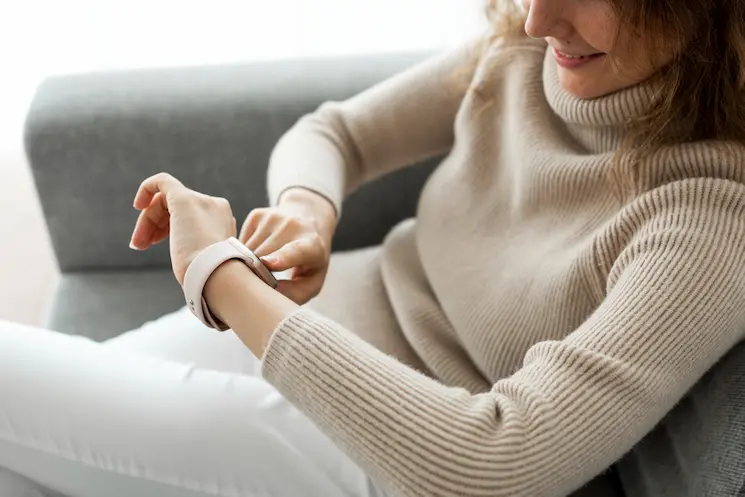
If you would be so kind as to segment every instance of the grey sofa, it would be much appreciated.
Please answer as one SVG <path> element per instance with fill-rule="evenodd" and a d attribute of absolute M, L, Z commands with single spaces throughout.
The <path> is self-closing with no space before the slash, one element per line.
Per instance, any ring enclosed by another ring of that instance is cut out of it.
<path fill-rule="evenodd" d="M 223 66 L 100 73 L 49 78 L 39 87 L 26 120 L 26 147 L 62 277 L 45 324 L 58 331 L 85 335 L 101 341 L 182 306 L 182 295 L 171 274 L 166 245 L 140 254 L 127 248 L 136 214 L 131 205 L 139 181 L 158 171 L 169 171 L 195 189 L 229 198 L 237 218 L 266 203 L 265 170 L 273 143 L 302 115 L 313 110 L 324 100 L 345 98 L 423 58 L 425 53 L 329 60 L 321 59 Z M 602 486 L 610 481 L 618 490 L 623 486 L 628 497 L 745 496 L 745 349 L 742 345 L 731 352 L 658 427 L 613 469 L 614 476 L 580 491 L 580 495 L 601 497 L 615 494 Z M 383 178 L 357 191 L 346 202 L 333 249 L 340 250 L 377 244 L 395 223 L 414 214 L 419 189 L 438 161 L 431 161 Z"/>

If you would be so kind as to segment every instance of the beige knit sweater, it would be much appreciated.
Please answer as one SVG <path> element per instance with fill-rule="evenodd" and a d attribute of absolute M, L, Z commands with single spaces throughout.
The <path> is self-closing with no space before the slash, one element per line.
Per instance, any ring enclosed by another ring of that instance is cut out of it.
<path fill-rule="evenodd" d="M 651 89 L 642 85 L 594 100 L 580 100 L 566 93 L 558 83 L 557 70 L 543 43 L 528 41 L 508 48 L 491 47 L 486 57 L 496 64 L 492 71 L 482 61 L 471 85 L 494 90 L 491 105 L 484 107 L 472 91 L 458 93 L 449 76 L 466 62 L 466 48 L 432 59 L 347 101 L 327 104 L 300 121 L 279 143 L 271 161 L 269 187 L 273 200 L 289 186 L 304 186 L 325 195 L 339 207 L 344 195 L 365 181 L 424 158 L 450 151 L 422 193 L 416 220 L 403 223 L 391 232 L 382 247 L 382 279 L 392 310 L 401 331 L 381 329 L 379 333 L 399 333 L 427 369 L 424 374 L 373 347 L 347 329 L 306 308 L 290 316 L 276 329 L 263 362 L 263 375 L 323 429 L 372 476 L 399 496 L 560 496 L 577 488 L 626 453 L 745 332 L 745 149 L 720 142 L 686 144 L 662 149 L 641 163 L 639 194 L 621 204 L 607 180 L 612 158 L 623 137 L 623 122 L 645 110 Z"/>

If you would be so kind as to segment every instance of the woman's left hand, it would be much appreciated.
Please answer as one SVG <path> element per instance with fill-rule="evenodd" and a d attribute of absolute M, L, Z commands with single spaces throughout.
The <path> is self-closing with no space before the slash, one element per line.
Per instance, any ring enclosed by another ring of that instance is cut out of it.
<path fill-rule="evenodd" d="M 185 273 L 193 259 L 204 249 L 214 243 L 236 236 L 236 222 L 229 203 L 226 199 L 209 196 L 189 189 L 174 177 L 166 173 L 160 173 L 145 180 L 139 188 L 134 201 L 134 208 L 141 211 L 132 236 L 130 247 L 137 250 L 145 250 L 170 236 L 170 252 L 173 271 L 179 283 L 183 285 Z"/>

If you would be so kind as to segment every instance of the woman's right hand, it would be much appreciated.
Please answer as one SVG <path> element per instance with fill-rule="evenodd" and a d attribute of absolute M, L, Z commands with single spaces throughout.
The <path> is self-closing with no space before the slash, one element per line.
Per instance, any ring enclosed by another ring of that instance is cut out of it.
<path fill-rule="evenodd" d="M 329 263 L 332 239 L 336 224 L 336 212 L 334 207 L 325 197 L 304 188 L 292 188 L 283 193 L 277 207 L 255 209 L 249 213 L 241 229 L 239 239 L 262 260 L 269 270 L 275 272 L 292 270 L 290 280 L 280 281 L 277 290 L 298 304 L 304 304 L 318 294 L 323 286 Z"/>

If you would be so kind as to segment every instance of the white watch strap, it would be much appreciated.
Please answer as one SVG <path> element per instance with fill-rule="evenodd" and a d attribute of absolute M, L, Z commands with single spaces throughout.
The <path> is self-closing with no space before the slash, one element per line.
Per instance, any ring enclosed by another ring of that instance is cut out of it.
<path fill-rule="evenodd" d="M 208 307 L 203 297 L 204 286 L 211 275 L 218 267 L 228 260 L 237 259 L 242 261 L 270 285 L 273 284 L 265 279 L 265 275 L 260 274 L 255 267 L 260 267 L 271 276 L 257 257 L 237 239 L 230 238 L 223 241 L 212 244 L 199 253 L 189 266 L 185 275 L 183 288 L 187 305 L 193 314 L 208 327 L 223 331 L 229 328 L 213 316 Z"/>

